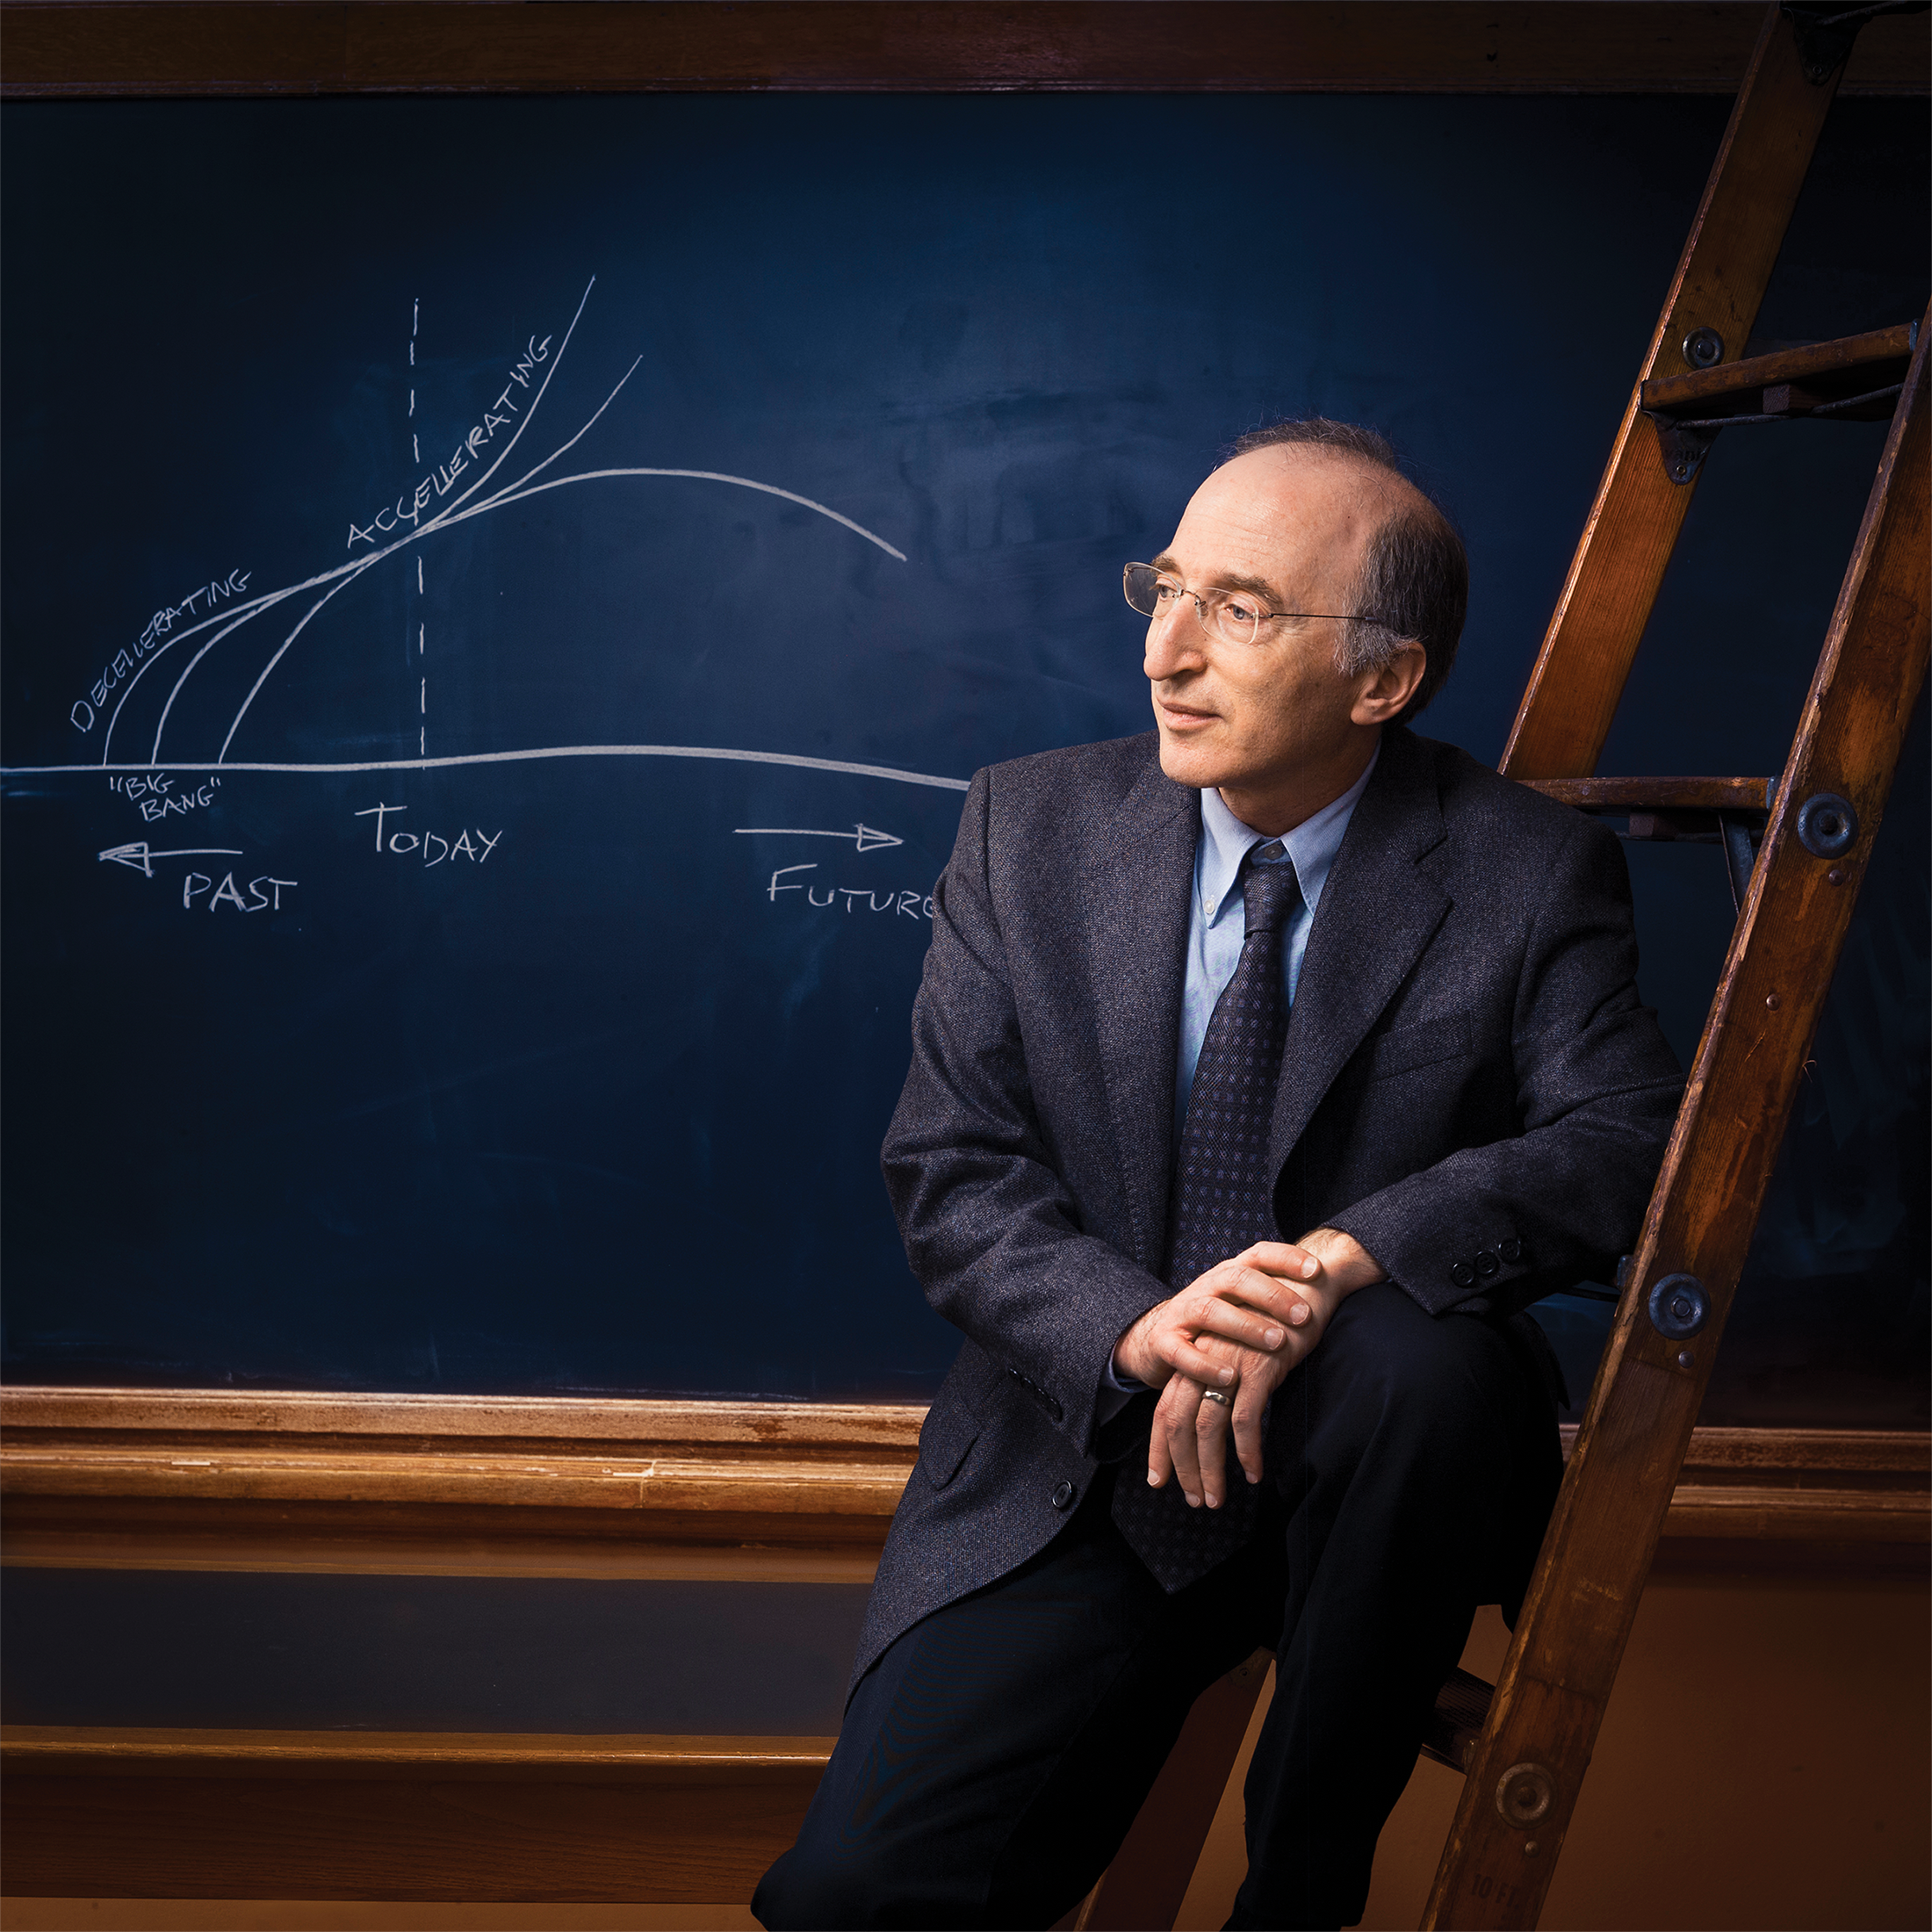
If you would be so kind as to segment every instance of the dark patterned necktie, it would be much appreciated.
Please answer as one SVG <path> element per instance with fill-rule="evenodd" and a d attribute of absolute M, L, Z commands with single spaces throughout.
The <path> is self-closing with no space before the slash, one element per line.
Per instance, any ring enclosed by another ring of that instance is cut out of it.
<path fill-rule="evenodd" d="M 1298 880 L 1278 840 L 1253 847 L 1244 863 L 1244 939 L 1237 966 L 1215 1006 L 1196 1064 L 1174 1175 L 1167 1282 L 1179 1291 L 1215 1265 L 1259 1240 L 1280 1238 L 1272 1214 L 1268 1142 L 1288 1020 L 1282 963 L 1283 933 L 1301 898 Z M 1205 1574 L 1240 1546 L 1252 1526 L 1259 1490 L 1249 1484 L 1230 1450 L 1218 1510 L 1189 1508 L 1176 1480 L 1153 1490 L 1130 1457 L 1119 1472 L 1112 1510 L 1117 1525 L 1165 1590 L 1175 1591 Z"/>

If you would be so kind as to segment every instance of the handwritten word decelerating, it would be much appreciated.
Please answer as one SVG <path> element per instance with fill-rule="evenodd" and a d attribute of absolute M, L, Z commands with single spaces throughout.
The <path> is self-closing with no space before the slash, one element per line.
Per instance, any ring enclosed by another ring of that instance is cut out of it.
<path fill-rule="evenodd" d="M 177 605 L 167 606 L 153 614 L 134 644 L 119 652 L 90 688 L 87 697 L 76 702 L 70 710 L 70 723 L 83 734 L 90 732 L 106 697 L 149 652 L 158 648 L 177 621 L 198 615 L 198 604 L 211 611 L 218 605 L 242 594 L 252 573 L 235 569 L 225 578 L 196 587 Z"/>

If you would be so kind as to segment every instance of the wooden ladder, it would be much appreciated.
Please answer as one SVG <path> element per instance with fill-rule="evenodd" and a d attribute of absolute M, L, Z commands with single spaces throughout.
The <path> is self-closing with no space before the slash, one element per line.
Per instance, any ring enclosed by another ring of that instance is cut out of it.
<path fill-rule="evenodd" d="M 1928 465 L 1926 321 L 1750 359 L 1733 359 L 1748 336 L 1849 45 L 1775 7 L 1767 20 L 1502 762 L 1503 772 L 1589 811 L 1628 814 L 1633 836 L 1709 836 L 1724 843 L 1740 915 L 1636 1251 L 1620 1272 L 1621 1299 L 1535 1574 L 1480 1737 L 1467 1753 L 1465 1786 L 1423 1920 L 1425 1928 L 1536 1925 L 1653 1559 L 1928 664 Z M 1776 780 L 1591 778 L 1707 450 L 1724 427 L 1802 416 L 1890 419 L 1891 428 L 1784 772 Z"/>
<path fill-rule="evenodd" d="M 1928 515 L 1926 322 L 1741 360 L 1858 23 L 1828 25 L 1837 8 L 1772 6 L 1766 19 L 1503 758 L 1501 771 L 1580 810 L 1626 818 L 1632 838 L 1701 839 L 1723 845 L 1739 919 L 1637 1249 L 1620 1269 L 1618 1308 L 1533 1578 L 1496 1686 L 1457 1671 L 1440 1694 L 1424 1754 L 1467 1775 L 1422 1924 L 1426 1928 L 1528 1928 L 1537 1923 L 1648 1572 L 1927 667 Z M 1602 778 L 1592 776 L 1710 446 L 1724 427 L 1807 416 L 1891 420 L 1891 429 L 1785 768 L 1777 778 Z M 1093 1932 L 1173 1924 L 1267 1673 L 1265 1651 L 1203 1694 L 1114 1863 L 1066 1924 Z"/>

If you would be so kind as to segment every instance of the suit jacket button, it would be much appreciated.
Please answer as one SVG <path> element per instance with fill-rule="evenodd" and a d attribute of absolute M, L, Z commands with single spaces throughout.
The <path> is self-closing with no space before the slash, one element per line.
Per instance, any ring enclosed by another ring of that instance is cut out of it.
<path fill-rule="evenodd" d="M 1514 1265 L 1522 1258 L 1522 1244 L 1518 1240 L 1510 1239 L 1499 1244 L 1497 1251 L 1503 1262 Z"/>
<path fill-rule="evenodd" d="M 1052 1507 L 1056 1510 L 1064 1511 L 1073 1501 L 1075 1492 L 1074 1486 L 1070 1481 L 1062 1480 L 1052 1491 L 1050 1500 Z"/>
<path fill-rule="evenodd" d="M 1474 1257 L 1474 1265 L 1477 1273 L 1486 1280 L 1499 1272 L 1501 1264 L 1496 1253 L 1484 1250 Z"/>
<path fill-rule="evenodd" d="M 1450 1270 L 1451 1280 L 1456 1287 L 1467 1288 L 1474 1284 L 1475 1278 L 1474 1269 L 1467 1262 L 1458 1262 Z"/>

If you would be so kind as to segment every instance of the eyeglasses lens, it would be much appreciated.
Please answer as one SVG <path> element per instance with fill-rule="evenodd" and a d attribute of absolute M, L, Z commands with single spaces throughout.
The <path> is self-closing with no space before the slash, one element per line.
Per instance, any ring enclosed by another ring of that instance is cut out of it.
<path fill-rule="evenodd" d="M 1160 608 L 1157 573 L 1145 564 L 1128 564 L 1123 570 L 1123 588 L 1126 600 L 1134 609 L 1144 616 L 1153 616 Z"/>
<path fill-rule="evenodd" d="M 1233 602 L 1222 595 L 1212 593 L 1204 600 L 1143 564 L 1129 564 L 1123 569 L 1123 591 L 1128 602 L 1135 611 L 1150 618 L 1163 614 L 1184 599 L 1192 603 L 1203 626 L 1237 646 L 1251 644 L 1258 628 L 1257 617 L 1245 601 Z"/>

